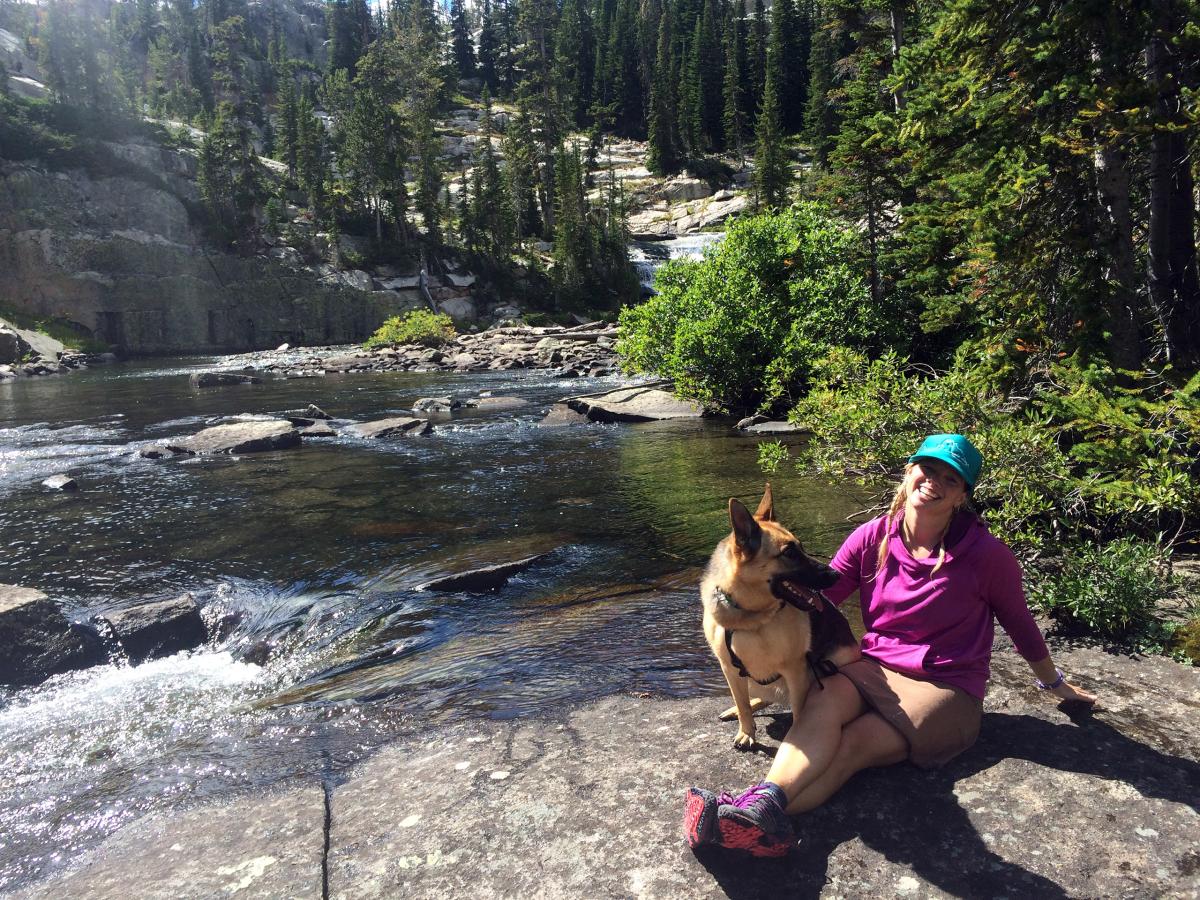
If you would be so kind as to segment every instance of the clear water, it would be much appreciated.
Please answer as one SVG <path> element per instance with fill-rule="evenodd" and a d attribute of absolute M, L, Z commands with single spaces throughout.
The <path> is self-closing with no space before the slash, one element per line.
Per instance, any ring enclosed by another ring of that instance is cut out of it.
<path fill-rule="evenodd" d="M 201 390 L 189 387 L 188 372 L 237 365 L 235 360 L 189 359 L 123 365 L 69 375 L 0 384 L 0 582 L 44 589 L 80 620 L 104 610 L 190 591 L 211 615 L 233 623 L 227 635 L 194 652 L 133 667 L 120 663 L 60 676 L 36 688 L 0 693 L 0 890 L 28 882 L 138 814 L 169 804 L 350 764 L 415 718 L 440 721 L 471 716 L 514 717 L 626 690 L 677 697 L 720 690 L 721 677 L 699 635 L 698 571 L 727 528 L 727 497 L 757 501 L 764 480 L 756 465 L 756 442 L 715 421 L 541 429 L 535 424 L 561 396 L 616 387 L 616 380 L 560 381 L 544 373 L 350 375 Z M 311 440 L 298 450 L 231 458 L 144 461 L 136 449 L 238 415 L 270 415 L 316 403 L 337 418 L 363 420 L 402 413 L 420 396 L 482 393 L 525 398 L 529 405 L 505 413 L 444 415 L 432 436 L 389 441 Z M 785 472 L 773 479 L 778 512 L 815 553 L 829 555 L 844 536 L 860 499 Z M 439 594 L 415 589 L 434 576 L 546 552 L 547 559 L 491 594 Z M 77 495 L 45 491 L 40 480 L 63 471 L 80 481 Z M 264 666 L 238 661 L 255 646 L 272 648 Z"/>

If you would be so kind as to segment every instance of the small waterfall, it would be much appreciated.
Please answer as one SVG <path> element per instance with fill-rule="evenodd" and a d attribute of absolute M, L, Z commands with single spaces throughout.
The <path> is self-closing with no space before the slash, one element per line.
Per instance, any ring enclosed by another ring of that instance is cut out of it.
<path fill-rule="evenodd" d="M 639 241 L 631 242 L 629 246 L 629 257 L 637 270 L 644 297 L 655 293 L 653 283 L 656 271 L 669 260 L 681 258 L 700 259 L 706 248 L 722 240 L 724 236 L 724 232 L 708 232 L 655 242 Z"/>

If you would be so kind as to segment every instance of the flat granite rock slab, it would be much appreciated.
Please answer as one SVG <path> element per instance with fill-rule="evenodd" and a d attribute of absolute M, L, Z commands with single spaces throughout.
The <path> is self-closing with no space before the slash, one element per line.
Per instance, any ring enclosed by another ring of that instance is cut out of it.
<path fill-rule="evenodd" d="M 66 897 L 93 900 L 189 900 L 193 898 L 321 898 L 323 893 L 323 860 L 325 829 L 325 793 L 321 784 L 311 781 L 288 788 L 214 802 L 184 811 L 171 811 L 147 816 L 121 829 L 96 850 L 89 851 L 68 871 L 9 896 L 23 900 L 61 900 Z"/>
<path fill-rule="evenodd" d="M 760 752 L 738 753 L 731 746 L 737 723 L 715 720 L 729 699 L 719 693 L 686 701 L 617 696 L 546 715 L 510 721 L 478 721 L 409 731 L 339 777 L 330 790 L 325 884 L 330 898 L 746 898 L 950 898 L 1200 897 L 1200 670 L 1157 658 L 1131 660 L 1092 648 L 1056 649 L 1056 662 L 1102 701 L 1094 713 L 1065 710 L 1033 687 L 1028 667 L 1009 649 L 993 656 L 993 676 L 978 744 L 939 771 L 904 765 L 861 773 L 823 807 L 796 820 L 800 847 L 784 860 L 754 860 L 712 848 L 692 854 L 679 834 L 684 792 L 688 785 L 736 789 L 760 781 L 791 717 L 770 707 L 758 715 Z M 160 813 L 126 826 L 69 870 L 16 895 L 23 898 L 312 897 L 321 895 L 325 807 L 322 786 L 309 783 L 273 792 L 222 799 L 189 811 Z"/>
<path fill-rule="evenodd" d="M 977 745 L 940 771 L 924 771 L 908 765 L 861 773 L 824 807 L 797 820 L 801 849 L 785 860 L 756 861 L 712 849 L 692 854 L 679 833 L 685 787 L 740 788 L 760 780 L 770 763 L 766 753 L 736 753 L 731 746 L 736 725 L 714 720 L 727 698 L 674 701 L 610 698 L 555 719 L 476 723 L 402 741 L 352 770 L 333 794 L 328 896 L 337 898 L 510 897 L 1177 897 L 1200 897 L 1200 739 L 1195 730 L 1200 671 L 1161 659 L 1130 661 L 1087 649 L 1057 652 L 1056 660 L 1108 702 L 1093 714 L 1066 713 L 1031 686 L 1027 667 L 1010 651 L 995 655 L 996 678 Z M 768 711 L 759 715 L 761 741 L 773 747 L 787 730 L 787 715 Z"/>

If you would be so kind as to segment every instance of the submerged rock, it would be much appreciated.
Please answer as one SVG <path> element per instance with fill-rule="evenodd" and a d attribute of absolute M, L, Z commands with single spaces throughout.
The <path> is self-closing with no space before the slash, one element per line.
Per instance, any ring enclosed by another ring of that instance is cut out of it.
<path fill-rule="evenodd" d="M 770 435 L 775 434 L 797 434 L 808 433 L 810 430 L 798 424 L 786 421 L 763 421 L 740 429 L 750 434 Z"/>
<path fill-rule="evenodd" d="M 139 449 L 138 454 L 141 458 L 152 459 L 159 459 L 183 455 L 190 456 L 194 455 L 194 451 L 186 450 L 180 447 L 171 447 L 164 445 L 152 445 Z"/>
<path fill-rule="evenodd" d="M 429 422 L 424 419 L 408 417 L 395 417 L 380 420 L 352 425 L 345 429 L 346 433 L 352 436 L 370 439 L 388 437 L 397 435 L 412 436 L 428 434 L 433 430 Z"/>
<path fill-rule="evenodd" d="M 173 452 L 201 454 L 231 454 L 261 452 L 294 448 L 300 446 L 300 433 L 286 420 L 268 420 L 242 422 L 211 427 L 189 437 L 170 442 L 166 447 Z"/>
<path fill-rule="evenodd" d="M 206 639 L 206 631 L 199 607 L 189 593 L 174 599 L 140 604 L 135 606 L 110 612 L 101 617 L 110 627 L 130 661 L 136 664 L 149 659 L 166 656 L 201 645 Z"/>
<path fill-rule="evenodd" d="M 687 418 L 701 418 L 707 414 L 703 406 L 696 401 L 681 399 L 662 389 L 651 387 L 634 387 L 621 389 L 595 396 L 569 398 L 563 401 L 570 408 L 585 415 L 589 420 L 603 422 L 638 422 Z"/>
<path fill-rule="evenodd" d="M 263 377 L 253 375 L 227 372 L 192 373 L 189 380 L 192 386 L 198 388 L 205 388 L 237 384 L 263 384 Z"/>
<path fill-rule="evenodd" d="M 475 409 L 485 412 L 497 412 L 518 409 L 528 405 L 529 401 L 517 397 L 501 396 L 483 397 L 467 400 L 464 405 L 468 408 Z"/>
<path fill-rule="evenodd" d="M 103 645 L 94 635 L 70 624 L 57 604 L 41 591 L 31 588 L 0 584 L 0 684 L 27 685 L 39 683 L 54 674 L 90 666 L 104 660 Z"/>
<path fill-rule="evenodd" d="M 501 587 L 514 575 L 527 569 L 548 557 L 549 553 L 543 553 L 510 562 L 487 566 L 439 578 L 418 586 L 417 590 L 425 590 L 443 592 L 463 591 L 470 592 L 483 592 L 495 590 Z"/>

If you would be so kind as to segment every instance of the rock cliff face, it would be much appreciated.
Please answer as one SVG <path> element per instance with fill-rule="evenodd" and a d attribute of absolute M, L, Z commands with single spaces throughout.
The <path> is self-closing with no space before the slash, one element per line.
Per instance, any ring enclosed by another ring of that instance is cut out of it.
<path fill-rule="evenodd" d="M 407 291 L 357 291 L 319 282 L 312 273 L 260 257 L 242 257 L 213 246 L 191 211 L 198 208 L 192 157 L 147 144 L 121 144 L 107 147 L 121 163 L 105 174 L 80 170 L 57 172 L 24 163 L 0 163 L 0 302 L 34 316 L 62 318 L 129 354 L 235 351 L 268 348 L 284 343 L 337 343 L 363 340 L 386 318 L 414 305 Z"/>

